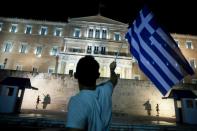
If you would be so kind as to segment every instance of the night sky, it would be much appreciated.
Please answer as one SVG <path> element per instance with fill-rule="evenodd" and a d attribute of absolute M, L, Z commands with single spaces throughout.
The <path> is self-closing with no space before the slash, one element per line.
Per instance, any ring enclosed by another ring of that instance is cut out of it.
<path fill-rule="evenodd" d="M 149 6 L 156 16 L 160 24 L 166 28 L 169 32 L 173 33 L 190 34 L 197 35 L 197 4 L 192 0 L 109 0 L 50 0 L 26 0 L 26 2 L 22 4 L 18 2 L 8 0 L 0 5 L 7 8 L 0 8 L 0 17 L 13 17 L 29 19 L 44 20 L 54 21 L 61 22 L 66 22 L 68 17 L 72 18 L 75 17 L 81 17 L 88 16 L 97 15 L 99 11 L 99 4 L 100 6 L 100 15 L 119 21 L 123 22 L 128 24 L 133 22 L 137 14 L 144 4 L 150 5 Z"/>

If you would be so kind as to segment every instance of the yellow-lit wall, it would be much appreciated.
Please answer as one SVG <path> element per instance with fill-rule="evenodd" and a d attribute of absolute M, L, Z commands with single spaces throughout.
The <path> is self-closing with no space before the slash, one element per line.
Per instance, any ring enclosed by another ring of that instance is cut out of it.
<path fill-rule="evenodd" d="M 143 104 L 148 100 L 149 100 L 152 108 L 151 115 L 156 116 L 156 104 L 159 104 L 160 112 L 160 116 L 169 117 L 174 117 L 174 105 L 172 99 L 163 99 L 161 94 L 154 85 L 147 81 L 142 81 L 128 80 L 120 79 L 116 88 L 113 93 L 113 112 L 120 113 L 136 115 L 148 115 Z M 35 109 L 36 105 L 36 99 L 38 94 L 43 102 L 44 95 L 49 94 L 51 97 L 51 103 L 47 107 L 48 110 L 66 111 L 68 102 L 71 96 L 79 92 L 78 87 L 77 81 L 73 77 L 65 76 L 58 76 L 40 73 L 39 75 L 33 76 L 31 74 L 25 75 L 30 77 L 31 82 L 32 86 L 36 87 L 40 90 L 34 90 L 26 89 L 22 106 L 22 109 Z M 100 78 L 97 83 L 108 80 L 105 78 Z M 43 103 L 39 104 L 39 109 L 42 109 L 42 104 Z"/>

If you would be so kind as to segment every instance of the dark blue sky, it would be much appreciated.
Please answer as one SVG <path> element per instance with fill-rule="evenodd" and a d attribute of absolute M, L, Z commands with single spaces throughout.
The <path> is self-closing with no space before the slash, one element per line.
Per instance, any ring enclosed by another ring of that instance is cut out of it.
<path fill-rule="evenodd" d="M 6 0 L 4 4 L 6 8 L 5 9 L 1 8 L 1 16 L 22 18 L 43 20 L 58 21 L 63 21 L 61 22 L 67 21 L 67 17 L 80 17 L 94 15 L 98 14 L 99 7 L 99 3 L 103 4 L 100 9 L 101 15 L 126 23 L 132 23 L 136 16 L 139 11 L 145 3 L 149 5 L 151 9 L 154 13 L 159 21 L 166 29 L 172 33 L 192 34 L 197 35 L 197 25 L 196 14 L 197 10 L 196 3 L 192 0 L 54 0 L 56 1 L 50 0 L 29 0 L 22 4 L 14 1 Z M 11 10 L 8 12 L 9 8 Z"/>

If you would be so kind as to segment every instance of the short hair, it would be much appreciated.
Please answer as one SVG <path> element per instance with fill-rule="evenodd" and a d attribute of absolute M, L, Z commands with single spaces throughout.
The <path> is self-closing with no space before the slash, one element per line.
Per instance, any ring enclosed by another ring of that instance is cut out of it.
<path fill-rule="evenodd" d="M 99 63 L 95 60 L 93 56 L 89 55 L 86 56 L 81 58 L 78 63 L 77 65 L 75 74 L 74 74 L 76 79 L 78 79 L 79 83 L 83 84 L 85 86 L 94 86 L 96 84 L 96 80 L 99 76 L 100 75 L 99 70 Z"/>

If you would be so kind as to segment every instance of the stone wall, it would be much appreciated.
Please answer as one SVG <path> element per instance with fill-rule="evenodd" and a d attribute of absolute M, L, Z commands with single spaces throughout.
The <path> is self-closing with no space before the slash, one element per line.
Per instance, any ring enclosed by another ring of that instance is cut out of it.
<path fill-rule="evenodd" d="M 124 79 L 119 79 L 117 86 L 114 90 L 113 97 L 113 111 L 114 113 L 134 115 L 148 115 L 147 108 L 147 101 L 149 101 L 149 105 L 151 106 L 150 115 L 156 116 L 156 104 L 159 104 L 159 110 L 160 108 L 159 114 L 160 116 L 169 117 L 175 117 L 174 108 L 174 103 L 172 99 L 162 99 L 162 95 L 153 84 L 149 81 L 128 80 Z M 0 70 L 0 80 L 1 80 L 8 76 L 13 76 L 26 77 L 30 78 L 32 86 L 38 88 L 38 90 L 26 89 L 23 101 L 22 108 L 25 109 L 35 109 L 36 105 L 36 99 L 39 94 L 41 99 L 41 103 L 39 105 L 39 109 L 42 109 L 42 102 L 45 94 L 49 94 L 51 97 L 51 104 L 48 105 L 47 108 L 49 110 L 66 111 L 68 102 L 71 96 L 72 96 L 79 92 L 77 80 L 67 75 L 63 75 L 47 74 L 43 73 L 33 74 L 30 72 L 25 72 L 6 70 Z M 108 78 L 99 78 L 98 83 L 108 80 Z"/>

